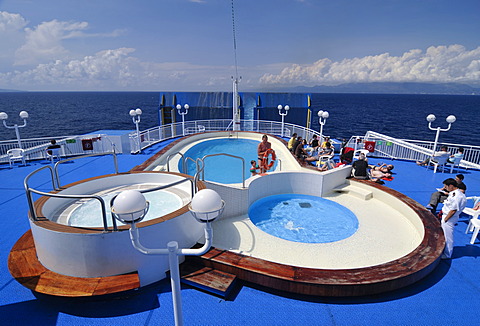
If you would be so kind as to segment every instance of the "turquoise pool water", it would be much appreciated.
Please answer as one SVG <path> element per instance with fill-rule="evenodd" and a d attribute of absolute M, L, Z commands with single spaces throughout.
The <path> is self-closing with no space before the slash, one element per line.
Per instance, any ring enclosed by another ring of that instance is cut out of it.
<path fill-rule="evenodd" d="M 254 202 L 249 209 L 249 217 L 256 226 L 265 232 L 274 236 L 290 241 L 308 243 L 324 243 L 333 242 L 345 239 L 353 235 L 358 230 L 358 221 L 354 213 L 345 207 L 335 202 L 319 197 L 296 194 L 282 194 L 262 198 Z"/>
<path fill-rule="evenodd" d="M 227 138 L 208 140 L 202 142 L 188 149 L 184 155 L 193 159 L 202 158 L 206 155 L 220 153 L 224 153 L 241 157 L 245 160 L 245 178 L 251 177 L 250 168 L 250 160 L 257 160 L 257 147 L 261 140 L 259 135 L 259 140 L 243 139 L 233 139 Z M 228 184 L 233 183 L 242 183 L 242 163 L 240 159 L 224 156 L 214 156 L 205 159 L 205 180 Z M 186 173 L 193 176 L 196 172 L 196 165 L 191 161 L 187 159 L 187 171 Z M 179 171 L 185 173 L 180 163 L 178 167 Z M 276 161 L 271 170 L 275 169 L 277 163 Z"/>

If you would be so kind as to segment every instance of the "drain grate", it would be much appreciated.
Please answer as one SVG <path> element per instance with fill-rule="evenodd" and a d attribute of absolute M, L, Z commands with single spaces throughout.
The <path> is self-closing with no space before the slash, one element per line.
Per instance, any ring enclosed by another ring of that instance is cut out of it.
<path fill-rule="evenodd" d="M 310 203 L 306 202 L 301 202 L 303 203 L 299 203 L 299 206 L 302 208 L 311 208 L 312 206 Z"/>

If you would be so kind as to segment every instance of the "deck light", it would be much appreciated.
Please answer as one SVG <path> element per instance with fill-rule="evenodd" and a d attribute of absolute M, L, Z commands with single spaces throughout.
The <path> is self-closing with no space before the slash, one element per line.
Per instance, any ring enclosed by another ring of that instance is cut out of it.
<path fill-rule="evenodd" d="M 182 106 L 179 104 L 177 104 L 176 107 L 177 111 L 178 109 L 178 114 L 180 114 L 182 118 L 182 135 L 185 136 L 185 121 L 184 117 L 187 113 L 188 115 L 189 106 L 190 105 L 186 104 L 183 106 L 184 110 L 182 110 Z"/>
<path fill-rule="evenodd" d="M 324 144 L 323 143 L 323 126 L 325 125 L 327 117 L 328 118 L 329 118 L 329 114 L 328 111 L 326 111 L 320 110 L 318 113 L 320 128 L 320 145 Z"/>
<path fill-rule="evenodd" d="M 178 256 L 192 255 L 197 256 L 202 255 L 208 251 L 211 247 L 213 234 L 210 223 L 220 216 L 223 212 L 225 203 L 216 191 L 208 189 L 204 189 L 197 192 L 192 199 L 189 209 L 193 215 L 197 220 L 205 225 L 205 244 L 200 248 L 194 249 L 186 248 L 184 249 L 178 248 L 178 241 L 168 241 L 167 248 L 153 249 L 144 247 L 140 242 L 140 235 L 135 223 L 142 220 L 148 210 L 148 202 L 140 192 L 135 190 L 127 190 L 122 192 L 112 199 L 111 212 L 116 218 L 131 225 L 130 231 L 130 237 L 133 247 L 143 254 L 152 255 L 169 255 L 169 260 L 170 278 L 171 284 L 175 323 L 176 326 L 183 325 L 179 263 Z"/>
<path fill-rule="evenodd" d="M 446 129 L 442 129 L 439 127 L 432 127 L 431 124 L 436 120 L 436 116 L 433 114 L 429 114 L 426 118 L 429 124 L 428 126 L 430 130 L 436 131 L 436 135 L 434 143 L 431 157 L 433 158 L 434 155 L 436 150 L 437 145 L 440 132 L 441 131 L 449 131 L 451 127 L 451 124 L 455 122 L 457 118 L 453 115 L 449 115 L 446 119 L 447 124 L 448 122 L 448 126 Z"/>
<path fill-rule="evenodd" d="M 144 217 L 148 211 L 149 205 L 145 198 L 143 194 L 136 190 L 125 190 L 127 191 L 122 191 L 119 195 L 115 197 L 112 207 L 112 214 L 120 221 L 124 223 L 131 223 L 140 222 Z"/>
<path fill-rule="evenodd" d="M 141 153 L 141 140 L 140 135 L 139 124 L 141 120 L 140 117 L 142 114 L 143 113 L 141 109 L 139 108 L 135 109 L 131 109 L 129 112 L 129 114 L 132 118 L 133 123 L 136 125 L 136 133 L 137 139 L 138 153 Z"/>
<path fill-rule="evenodd" d="M 28 119 L 29 115 L 27 111 L 21 111 L 19 115 L 22 120 L 23 120 L 23 124 L 21 125 L 15 124 L 12 126 L 8 126 L 6 122 L 8 118 L 8 114 L 4 112 L 0 112 L 0 120 L 2 120 L 5 127 L 9 129 L 15 129 L 15 131 L 19 148 L 22 148 L 20 135 L 19 132 L 19 128 L 25 127 L 27 124 L 27 120 L 25 119 Z"/>
<path fill-rule="evenodd" d="M 277 106 L 279 113 L 279 114 L 281 117 L 282 124 L 281 127 L 281 137 L 285 136 L 284 135 L 284 117 L 287 116 L 288 112 L 290 108 L 289 105 L 285 105 L 285 107 L 281 106 L 283 105 L 279 105 Z M 285 111 L 283 112 L 282 113 L 282 108 Z"/>

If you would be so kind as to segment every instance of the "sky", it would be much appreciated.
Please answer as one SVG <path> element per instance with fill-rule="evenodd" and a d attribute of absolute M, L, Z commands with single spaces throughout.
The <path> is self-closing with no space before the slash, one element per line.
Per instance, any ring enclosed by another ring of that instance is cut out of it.
<path fill-rule="evenodd" d="M 429 82 L 438 83 L 455 82 L 480 87 L 480 0 L 234 0 L 234 27 L 232 23 L 232 0 L 4 0 L 0 0 L 0 88 L 35 91 L 229 91 L 232 86 L 232 75 L 241 77 L 239 91 L 260 91 L 277 87 L 328 85 L 361 82 Z"/>

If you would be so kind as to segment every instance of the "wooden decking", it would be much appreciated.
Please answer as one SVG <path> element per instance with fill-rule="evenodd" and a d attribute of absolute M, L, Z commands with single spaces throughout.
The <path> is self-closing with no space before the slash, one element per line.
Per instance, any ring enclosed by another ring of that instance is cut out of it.
<path fill-rule="evenodd" d="M 140 284 L 137 272 L 126 274 L 106 277 L 86 278 L 74 277 L 58 274 L 45 268 L 38 260 L 32 234 L 30 229 L 20 238 L 11 250 L 8 260 L 8 267 L 11 274 L 20 284 L 36 292 L 55 296 L 68 297 L 89 297 L 123 292 L 138 289 Z"/>

